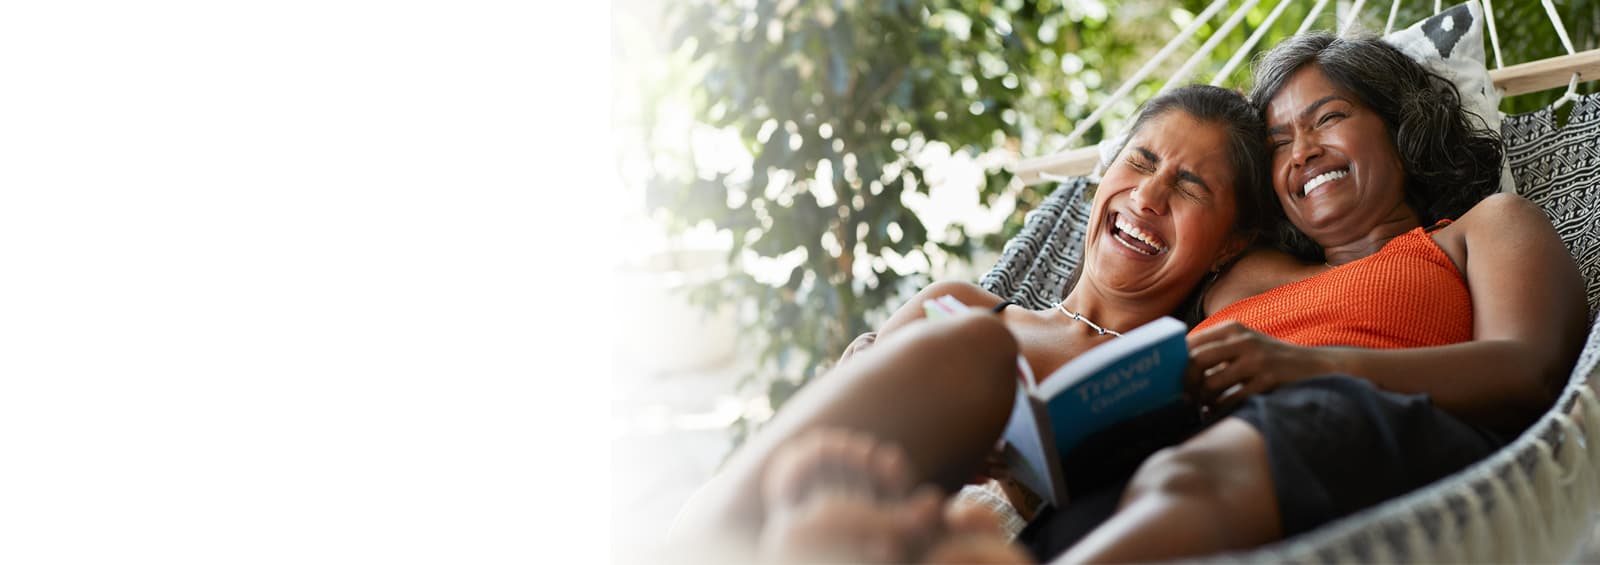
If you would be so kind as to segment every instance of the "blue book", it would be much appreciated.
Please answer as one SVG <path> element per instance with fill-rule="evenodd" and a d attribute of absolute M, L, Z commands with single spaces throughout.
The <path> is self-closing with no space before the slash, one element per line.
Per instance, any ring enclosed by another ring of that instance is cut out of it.
<path fill-rule="evenodd" d="M 1102 463 L 1092 456 L 1074 457 L 1074 452 L 1095 435 L 1127 421 L 1182 403 L 1184 369 L 1187 363 L 1186 324 L 1170 316 L 1157 319 L 1081 354 L 1043 379 L 1034 379 L 1027 362 L 1019 355 L 1018 362 L 1019 383 L 1011 417 L 1004 433 L 1008 463 L 1013 479 L 1046 501 L 1060 508 L 1068 498 L 1063 462 L 1069 460 L 1080 466 Z M 967 307 L 947 296 L 924 302 L 929 318 L 943 317 Z"/>

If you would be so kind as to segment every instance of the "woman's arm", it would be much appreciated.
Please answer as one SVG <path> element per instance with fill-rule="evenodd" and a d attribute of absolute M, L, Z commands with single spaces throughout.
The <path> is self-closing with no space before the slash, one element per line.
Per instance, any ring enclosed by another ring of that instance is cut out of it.
<path fill-rule="evenodd" d="M 1232 322 L 1191 336 L 1192 373 L 1206 398 L 1214 398 L 1236 385 L 1241 387 L 1218 400 L 1224 407 L 1287 382 L 1327 373 L 1344 373 L 1367 378 L 1388 391 L 1429 394 L 1440 407 L 1467 420 L 1491 427 L 1504 428 L 1524 425 L 1548 407 L 1582 345 L 1587 315 L 1581 276 L 1544 213 L 1523 198 L 1497 194 L 1480 203 L 1449 228 L 1453 240 L 1440 243 L 1462 268 L 1473 299 L 1474 341 L 1437 347 L 1396 350 L 1298 347 L 1275 340 Z"/>
<path fill-rule="evenodd" d="M 1451 347 L 1470 351 L 1450 351 L 1451 355 L 1419 360 L 1406 359 L 1391 372 L 1382 365 L 1367 367 L 1359 356 L 1350 360 L 1350 371 L 1366 370 L 1407 388 L 1424 389 L 1434 395 L 1435 401 L 1450 410 L 1447 400 L 1461 408 L 1463 415 L 1476 414 L 1487 420 L 1511 410 L 1521 413 L 1524 424 L 1545 410 L 1561 388 L 1584 342 L 1588 312 L 1582 276 L 1545 213 L 1530 201 L 1511 194 L 1495 194 L 1473 207 L 1452 228 L 1460 246 L 1453 257 L 1462 269 L 1473 300 L 1474 342 Z M 1457 376 L 1451 387 L 1429 386 L 1426 377 L 1410 384 L 1404 377 L 1407 369 L 1418 375 Z M 1441 364 L 1429 370 L 1429 363 Z"/>

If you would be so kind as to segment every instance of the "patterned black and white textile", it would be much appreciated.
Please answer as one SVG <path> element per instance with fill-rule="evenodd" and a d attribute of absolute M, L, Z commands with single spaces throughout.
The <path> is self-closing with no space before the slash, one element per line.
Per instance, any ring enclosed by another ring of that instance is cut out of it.
<path fill-rule="evenodd" d="M 1507 146 L 1507 158 L 1520 194 L 1539 205 L 1550 217 L 1584 277 L 1591 322 L 1600 308 L 1600 94 L 1586 96 L 1575 102 L 1566 124 L 1558 129 L 1552 111 L 1548 108 L 1506 118 L 1502 125 L 1502 134 Z"/>
<path fill-rule="evenodd" d="M 1060 301 L 1075 280 L 1082 258 L 1092 192 L 1091 184 L 1081 176 L 1064 182 L 1037 207 L 1027 214 L 1022 230 L 1007 242 L 997 263 L 978 283 L 985 289 L 1029 309 L 1042 310 L 1053 306 Z"/>

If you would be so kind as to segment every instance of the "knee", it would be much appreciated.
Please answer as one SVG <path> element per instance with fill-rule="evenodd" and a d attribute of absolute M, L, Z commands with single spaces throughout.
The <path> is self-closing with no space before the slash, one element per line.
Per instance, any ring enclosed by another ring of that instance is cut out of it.
<path fill-rule="evenodd" d="M 959 346 L 989 353 L 992 358 L 1014 362 L 1019 350 L 1014 336 L 999 317 L 987 311 L 988 310 L 967 312 L 963 315 L 954 317 L 937 332 L 942 336 L 943 345 Z"/>
<path fill-rule="evenodd" d="M 1220 498 L 1223 481 L 1220 468 L 1209 454 L 1194 448 L 1182 445 L 1163 449 L 1149 457 L 1140 467 L 1129 484 L 1123 499 L 1124 507 L 1144 498 Z"/>
<path fill-rule="evenodd" d="M 1009 414 L 1017 383 L 1017 362 L 1019 349 L 1014 337 L 998 317 L 986 312 L 970 312 L 947 319 L 928 321 L 915 336 L 908 335 L 900 343 L 909 350 L 909 358 L 920 360 L 916 378 L 922 390 L 936 390 L 947 398 L 965 399 L 975 415 L 993 412 L 995 420 L 1002 423 Z"/>
<path fill-rule="evenodd" d="M 933 320 L 925 324 L 923 335 L 908 344 L 922 357 L 961 367 L 962 372 L 982 374 L 994 374 L 1014 379 L 1019 347 L 1013 335 L 1000 318 L 986 311 L 973 311 L 942 320 Z"/>
<path fill-rule="evenodd" d="M 1283 537 L 1274 482 L 1269 466 L 1264 439 L 1250 424 L 1236 418 L 1227 418 L 1181 445 L 1165 449 L 1147 459 L 1130 482 L 1122 500 L 1122 508 L 1141 507 L 1140 514 L 1180 515 L 1197 526 L 1196 535 L 1212 535 L 1219 548 L 1243 548 L 1269 542 Z"/>

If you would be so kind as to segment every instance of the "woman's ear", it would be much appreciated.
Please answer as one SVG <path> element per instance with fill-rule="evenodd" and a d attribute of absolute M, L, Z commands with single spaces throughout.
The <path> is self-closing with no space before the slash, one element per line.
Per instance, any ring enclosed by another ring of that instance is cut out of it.
<path fill-rule="evenodd" d="M 1219 272 L 1234 260 L 1239 257 L 1254 239 L 1253 236 L 1236 234 L 1229 237 L 1217 254 L 1212 263 L 1210 269 L 1213 274 Z"/>

